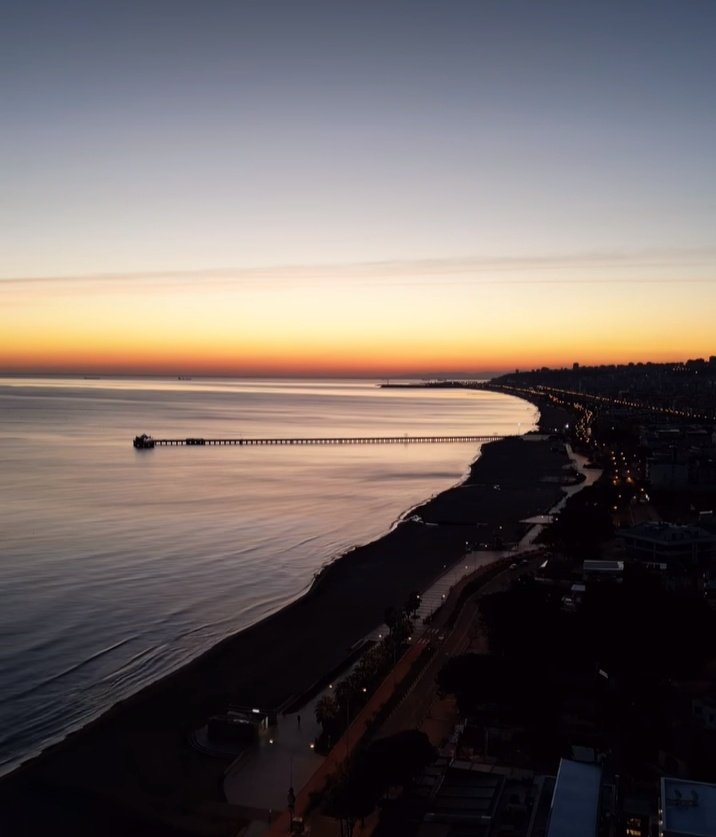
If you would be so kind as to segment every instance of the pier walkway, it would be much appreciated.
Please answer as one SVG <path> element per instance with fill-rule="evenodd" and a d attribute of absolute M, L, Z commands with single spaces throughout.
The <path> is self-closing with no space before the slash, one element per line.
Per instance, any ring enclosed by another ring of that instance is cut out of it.
<path fill-rule="evenodd" d="M 505 437 L 498 435 L 438 435 L 367 437 L 327 437 L 247 438 L 183 438 L 155 438 L 145 435 L 134 438 L 134 447 L 142 449 L 149 449 L 162 446 L 253 446 L 312 445 L 361 445 L 394 444 L 482 443 L 496 441 Z"/>

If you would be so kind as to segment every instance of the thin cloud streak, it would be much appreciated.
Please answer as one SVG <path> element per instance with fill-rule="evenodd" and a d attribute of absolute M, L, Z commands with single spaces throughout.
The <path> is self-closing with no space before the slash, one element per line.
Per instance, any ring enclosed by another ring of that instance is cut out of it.
<path fill-rule="evenodd" d="M 307 285 L 329 281 L 362 280 L 366 285 L 383 284 L 388 280 L 397 285 L 425 284 L 424 280 L 439 278 L 441 284 L 453 284 L 449 277 L 461 277 L 453 282 L 481 285 L 574 285 L 667 284 L 671 283 L 710 284 L 716 282 L 716 248 L 638 251 L 626 253 L 589 253 L 555 256 L 404 260 L 356 263 L 167 270 L 130 273 L 105 273 L 73 275 L 12 277 L 0 278 L 0 286 L 60 283 L 97 283 L 106 285 L 148 283 L 157 286 L 189 283 L 194 287 L 197 280 L 203 280 L 215 286 L 241 287 L 274 285 L 278 287 L 294 284 Z M 571 276 L 533 276 L 521 278 L 496 277 L 494 273 L 507 274 L 517 272 L 573 271 L 603 269 L 684 269 L 698 267 L 714 267 L 714 274 L 710 276 L 657 277 L 640 275 L 611 277 L 602 275 L 587 278 Z"/>

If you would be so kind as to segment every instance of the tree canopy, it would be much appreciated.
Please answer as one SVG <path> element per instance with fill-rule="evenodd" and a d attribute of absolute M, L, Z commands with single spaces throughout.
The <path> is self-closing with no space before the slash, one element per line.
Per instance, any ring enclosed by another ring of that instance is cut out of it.
<path fill-rule="evenodd" d="M 338 774 L 326 793 L 322 810 L 327 815 L 341 820 L 344 832 L 352 834 L 354 823 L 372 813 L 380 797 L 391 787 L 405 785 L 422 772 L 426 766 L 437 758 L 437 752 L 424 733 L 417 730 L 407 730 L 388 737 L 376 740 L 365 749 L 356 754 Z"/>

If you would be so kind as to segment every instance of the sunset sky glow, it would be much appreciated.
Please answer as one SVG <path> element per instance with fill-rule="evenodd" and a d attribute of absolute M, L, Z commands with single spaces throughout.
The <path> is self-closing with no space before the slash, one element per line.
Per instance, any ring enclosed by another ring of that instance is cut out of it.
<path fill-rule="evenodd" d="M 258 375 L 405 375 L 644 360 L 676 360 L 715 354 L 713 318 L 716 307 L 716 101 L 714 97 L 716 5 L 708 0 L 639 3 L 505 2 L 331 2 L 154 0 L 150 3 L 29 0 L 6 10 L 0 45 L 7 65 L 0 82 L 6 128 L 0 138 L 0 374 L 38 372 Z"/>

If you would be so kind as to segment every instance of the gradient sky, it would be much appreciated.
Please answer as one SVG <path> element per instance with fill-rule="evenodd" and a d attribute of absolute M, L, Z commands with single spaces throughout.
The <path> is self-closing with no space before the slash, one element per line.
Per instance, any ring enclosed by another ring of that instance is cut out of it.
<path fill-rule="evenodd" d="M 0 372 L 46 371 L 259 374 L 397 374 L 690 357 L 715 354 L 713 319 L 716 311 L 716 4 L 711 0 L 587 1 L 424 0 L 205 0 L 23 0 L 0 10 L 0 170 Z"/>

